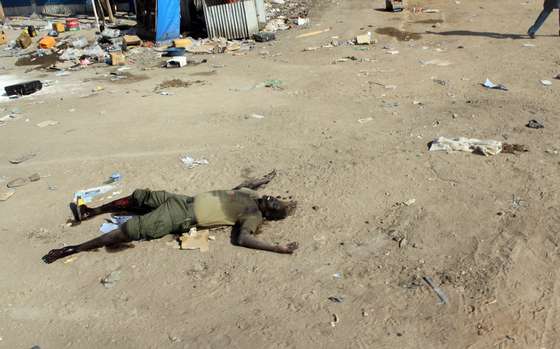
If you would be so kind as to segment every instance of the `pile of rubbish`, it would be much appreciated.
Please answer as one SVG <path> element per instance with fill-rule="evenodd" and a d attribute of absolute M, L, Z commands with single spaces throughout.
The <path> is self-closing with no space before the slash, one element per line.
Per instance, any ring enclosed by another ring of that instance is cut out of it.
<path fill-rule="evenodd" d="M 265 3 L 267 18 L 271 19 L 284 18 L 288 20 L 293 22 L 298 20 L 298 18 L 307 18 L 312 4 L 312 0 L 269 0 Z"/>

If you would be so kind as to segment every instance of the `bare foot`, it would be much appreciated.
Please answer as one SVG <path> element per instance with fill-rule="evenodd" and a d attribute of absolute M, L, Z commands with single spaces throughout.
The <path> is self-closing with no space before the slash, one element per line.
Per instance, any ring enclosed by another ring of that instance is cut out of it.
<path fill-rule="evenodd" d="M 299 246 L 298 242 L 291 242 L 286 245 L 281 247 L 281 253 L 289 254 L 293 254 L 293 252 L 299 248 Z"/>
<path fill-rule="evenodd" d="M 42 259 L 45 263 L 49 264 L 57 260 L 78 252 L 75 247 L 71 246 L 69 246 L 59 249 L 54 249 L 50 251 L 49 252 L 49 253 L 42 257 Z"/>

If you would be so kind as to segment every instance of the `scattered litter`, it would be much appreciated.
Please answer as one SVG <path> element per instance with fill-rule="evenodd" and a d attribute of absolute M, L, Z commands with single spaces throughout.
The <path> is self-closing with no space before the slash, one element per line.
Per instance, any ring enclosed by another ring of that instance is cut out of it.
<path fill-rule="evenodd" d="M 36 156 L 36 154 L 34 153 L 27 153 L 29 154 L 25 154 L 13 159 L 9 160 L 10 163 L 14 164 L 18 164 L 26 161 Z"/>
<path fill-rule="evenodd" d="M 304 38 L 318 35 L 324 33 L 328 32 L 332 29 L 328 28 L 326 29 L 315 31 L 310 32 L 298 35 L 299 36 L 296 36 L 297 39 L 302 38 Z"/>
<path fill-rule="evenodd" d="M 0 201 L 7 201 L 14 193 L 15 195 L 15 189 L 7 188 L 1 188 L 0 191 Z"/>
<path fill-rule="evenodd" d="M 442 289 L 435 284 L 431 277 L 427 276 L 424 276 L 423 279 L 432 289 L 436 294 L 438 296 L 439 300 L 438 304 L 448 304 L 449 301 L 447 296 Z"/>
<path fill-rule="evenodd" d="M 502 146 L 502 153 L 507 153 L 514 154 L 517 152 L 528 152 L 529 150 L 527 146 L 520 144 L 513 144 L 503 143 Z"/>
<path fill-rule="evenodd" d="M 414 198 L 412 198 L 408 200 L 403 202 L 404 205 L 406 206 L 410 206 L 416 203 L 416 199 Z"/>
<path fill-rule="evenodd" d="M 276 36 L 274 32 L 260 32 L 253 35 L 253 39 L 257 42 L 267 42 L 272 41 L 276 39 Z"/>
<path fill-rule="evenodd" d="M 336 326 L 339 322 L 339 318 L 336 313 L 335 315 L 334 312 L 332 315 L 333 321 L 330 322 L 330 323 L 332 327 L 336 327 Z"/>
<path fill-rule="evenodd" d="M 532 120 L 530 120 L 526 125 L 526 127 L 534 129 L 540 129 L 544 128 L 544 125 L 538 121 L 534 119 Z"/>
<path fill-rule="evenodd" d="M 76 202 L 78 201 L 78 198 L 81 198 L 86 204 L 91 202 L 98 196 L 106 193 L 111 192 L 115 189 L 115 185 L 102 185 L 104 186 L 95 187 L 83 190 L 80 190 L 74 193 L 74 196 L 73 201 Z"/>
<path fill-rule="evenodd" d="M 181 158 L 181 160 L 185 166 L 189 169 L 202 165 L 208 165 L 209 163 L 209 161 L 203 158 L 196 160 L 193 158 L 187 155 L 185 155 L 185 156 Z"/>
<path fill-rule="evenodd" d="M 114 66 L 118 66 L 125 65 L 126 63 L 126 59 L 123 53 L 119 51 L 120 52 L 110 52 L 110 57 L 111 65 Z"/>
<path fill-rule="evenodd" d="M 203 80 L 195 80 L 187 81 L 179 79 L 173 79 L 169 80 L 166 80 L 161 83 L 155 87 L 154 91 L 162 90 L 170 88 L 187 88 L 193 85 L 198 84 L 203 84 L 206 82 Z"/>
<path fill-rule="evenodd" d="M 122 179 L 122 175 L 118 172 L 113 172 L 107 181 L 106 184 L 109 184 L 117 182 L 121 180 Z"/>
<path fill-rule="evenodd" d="M 524 206 L 526 206 L 526 202 L 519 197 L 514 194 L 512 196 L 512 208 L 514 209 L 518 209 Z"/>
<path fill-rule="evenodd" d="M 263 31 L 269 32 L 273 32 L 290 29 L 290 26 L 286 23 L 286 19 L 284 18 L 277 18 L 270 20 L 266 25 Z"/>
<path fill-rule="evenodd" d="M 72 256 L 68 258 L 63 261 L 63 264 L 68 264 L 73 262 L 78 259 L 78 256 Z"/>
<path fill-rule="evenodd" d="M 43 85 L 39 80 L 32 81 L 21 83 L 13 85 L 7 86 L 4 88 L 7 96 L 18 96 L 29 95 L 34 93 L 42 89 Z"/>
<path fill-rule="evenodd" d="M 101 233 L 106 234 L 111 232 L 119 228 L 119 225 L 112 223 L 105 222 L 104 224 L 103 222 L 99 229 Z"/>
<path fill-rule="evenodd" d="M 266 117 L 263 115 L 255 114 L 251 114 L 251 117 L 257 119 L 263 119 Z"/>
<path fill-rule="evenodd" d="M 443 60 L 437 59 L 432 59 L 434 60 L 425 61 L 421 61 L 419 62 L 423 65 L 429 65 L 444 66 L 448 66 L 452 64 L 451 62 Z"/>
<path fill-rule="evenodd" d="M 36 125 L 41 128 L 42 128 L 50 126 L 54 126 L 58 124 L 59 124 L 59 122 L 54 120 L 47 120 L 42 122 L 41 122 Z"/>
<path fill-rule="evenodd" d="M 294 22 L 299 26 L 305 26 L 309 24 L 311 19 L 307 18 L 298 17 L 296 21 Z"/>
<path fill-rule="evenodd" d="M 447 86 L 447 81 L 439 79 L 432 79 L 433 82 L 442 86 Z"/>
<path fill-rule="evenodd" d="M 185 67 L 183 66 L 187 65 L 187 57 L 183 56 L 177 56 L 179 57 L 174 57 L 166 61 L 166 63 L 165 67 L 168 68 L 176 68 Z"/>
<path fill-rule="evenodd" d="M 486 81 L 481 85 L 489 89 L 493 89 L 505 91 L 508 91 L 508 88 L 502 84 L 496 84 L 491 81 L 487 78 Z"/>
<path fill-rule="evenodd" d="M 438 13 L 441 11 L 438 9 L 423 9 L 423 11 L 421 12 L 426 13 Z"/>
<path fill-rule="evenodd" d="M 344 298 L 340 296 L 330 296 L 332 297 L 328 297 L 328 298 L 331 302 L 338 303 L 342 303 L 344 302 Z"/>
<path fill-rule="evenodd" d="M 386 53 L 392 55 L 400 54 L 399 53 L 399 51 L 397 50 L 387 50 Z"/>
<path fill-rule="evenodd" d="M 358 119 L 358 122 L 361 124 L 367 123 L 373 121 L 373 117 L 368 117 L 366 118 Z"/>
<path fill-rule="evenodd" d="M 342 274 L 341 272 L 337 272 L 332 275 L 333 277 L 334 278 L 338 279 L 342 278 Z"/>
<path fill-rule="evenodd" d="M 559 80 L 560 80 L 560 74 L 558 74 L 554 76 L 554 79 Z"/>
<path fill-rule="evenodd" d="M 115 286 L 117 281 L 119 281 L 121 276 L 121 271 L 117 270 L 112 272 L 102 279 L 101 278 L 101 283 L 104 287 L 108 289 L 113 287 Z"/>
<path fill-rule="evenodd" d="M 549 80 L 540 80 L 541 84 L 544 86 L 551 86 L 552 84 L 553 83 Z"/>
<path fill-rule="evenodd" d="M 15 188 L 20 187 L 25 185 L 30 182 L 29 181 L 27 178 L 20 177 L 15 179 L 14 179 L 7 183 L 6 186 L 9 188 Z"/>
<path fill-rule="evenodd" d="M 347 56 L 345 57 L 336 59 L 334 62 L 335 64 L 338 63 L 346 62 L 351 61 L 357 61 L 358 59 L 357 57 L 353 56 Z"/>
<path fill-rule="evenodd" d="M 356 44 L 361 45 L 368 45 L 372 43 L 372 36 L 371 32 L 367 32 L 366 34 L 358 35 L 355 40 Z"/>
<path fill-rule="evenodd" d="M 265 81 L 256 85 L 255 88 L 260 88 L 265 87 L 275 89 L 282 89 L 282 82 L 281 80 L 273 79 L 268 79 L 270 80 L 265 80 Z"/>
<path fill-rule="evenodd" d="M 536 47 L 536 45 L 534 44 L 529 43 L 525 43 L 521 46 L 526 47 Z"/>
<path fill-rule="evenodd" d="M 448 152 L 461 151 L 480 154 L 487 156 L 490 155 L 496 155 L 502 151 L 502 143 L 494 140 L 488 140 L 470 139 L 462 137 L 452 139 L 444 137 L 439 137 L 431 142 L 429 146 L 429 151 L 444 151 Z"/>
<path fill-rule="evenodd" d="M 207 252 L 209 249 L 209 234 L 207 230 L 200 232 L 197 231 L 195 227 L 189 231 L 189 234 L 183 234 L 180 238 L 181 250 L 193 250 L 198 249 L 202 252 Z"/>

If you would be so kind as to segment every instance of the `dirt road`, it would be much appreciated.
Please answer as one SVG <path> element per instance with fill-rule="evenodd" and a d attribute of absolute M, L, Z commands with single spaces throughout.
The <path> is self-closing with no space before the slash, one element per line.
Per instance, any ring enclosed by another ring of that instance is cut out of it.
<path fill-rule="evenodd" d="M 208 55 L 208 63 L 176 70 L 128 70 L 129 79 L 110 82 L 110 68 L 88 68 L 65 77 L 14 65 L 14 58 L 2 58 L 4 81 L 23 76 L 57 81 L 39 94 L 1 104 L 9 111 L 17 107 L 20 117 L 0 128 L 0 177 L 4 181 L 38 172 L 44 177 L 18 189 L 10 199 L 0 203 L 0 348 L 19 348 L 209 348 L 557 348 L 560 344 L 559 263 L 559 119 L 556 106 L 560 82 L 552 78 L 560 72 L 556 14 L 533 41 L 523 35 L 541 10 L 539 1 L 409 1 L 409 5 L 440 10 L 436 13 L 386 13 L 377 10 L 384 2 L 350 0 L 320 3 L 311 11 L 312 26 L 279 33 L 278 40 L 241 55 Z M 103 250 L 78 255 L 67 263 L 43 264 L 40 258 L 50 249 L 96 237 L 102 217 L 75 227 L 66 227 L 67 205 L 76 190 L 99 185 L 114 171 L 122 173 L 121 196 L 137 188 L 163 189 L 188 194 L 237 185 L 247 176 L 264 174 L 275 167 L 280 175 L 265 190 L 274 195 L 292 196 L 300 203 L 297 213 L 285 221 L 268 224 L 260 238 L 281 243 L 297 240 L 302 247 L 291 257 L 231 246 L 228 229 L 216 230 L 208 253 L 177 250 L 171 238 L 135 243 L 135 247 L 114 254 Z M 428 152 L 427 143 L 439 136 L 481 138 L 528 145 L 529 152 L 487 157 L 464 153 Z M 368 47 L 344 46 L 303 51 L 339 40 L 347 40 L 370 30 L 378 43 Z M 159 83 L 174 78 L 205 81 L 183 88 L 166 88 L 167 96 L 153 90 Z M 422 278 L 430 275 L 448 296 L 450 303 L 442 305 Z M 184 154 L 208 159 L 208 165 L 185 169 L 179 159 Z M 101 279 L 117 269 L 121 278 L 109 290 L 99 283 Z M 479 85 L 487 78 L 506 85 L 510 91 L 488 90 Z M 16 166 L 9 159 L 32 152 L 38 155 Z M 281 89 L 257 86 L 268 79 L 282 80 Z M 541 121 L 546 128 L 537 130 L 524 127 L 531 118 Z M 331 28 L 327 33 L 299 39 L 299 34 Z M 35 124 L 49 119 L 59 124 L 42 128 Z M 552 86 L 541 85 L 543 79 L 552 81 Z"/>

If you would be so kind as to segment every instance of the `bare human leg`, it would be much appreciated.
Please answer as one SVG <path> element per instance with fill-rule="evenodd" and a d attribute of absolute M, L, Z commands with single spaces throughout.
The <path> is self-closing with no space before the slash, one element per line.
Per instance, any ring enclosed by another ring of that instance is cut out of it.
<path fill-rule="evenodd" d="M 107 246 L 111 246 L 131 241 L 128 235 L 118 228 L 116 230 L 80 244 L 68 246 L 58 249 L 54 249 L 41 258 L 45 263 L 49 264 L 59 259 L 81 252 L 88 251 Z"/>
<path fill-rule="evenodd" d="M 129 212 L 141 214 L 145 213 L 149 210 L 138 206 L 132 196 L 126 196 L 128 197 L 121 198 L 95 208 L 89 207 L 85 205 L 77 205 L 73 202 L 70 206 L 73 213 L 75 221 L 78 222 L 89 219 L 97 215 L 106 213 L 125 212 Z"/>

